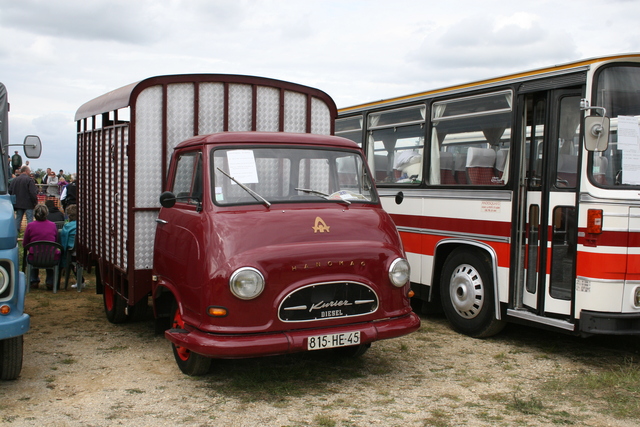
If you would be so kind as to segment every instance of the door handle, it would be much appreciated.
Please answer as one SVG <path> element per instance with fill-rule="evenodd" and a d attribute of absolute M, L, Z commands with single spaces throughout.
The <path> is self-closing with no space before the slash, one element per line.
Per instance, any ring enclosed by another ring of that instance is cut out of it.
<path fill-rule="evenodd" d="M 167 224 L 168 222 L 168 221 L 158 218 L 157 218 L 154 220 L 158 223 L 163 224 Z"/>

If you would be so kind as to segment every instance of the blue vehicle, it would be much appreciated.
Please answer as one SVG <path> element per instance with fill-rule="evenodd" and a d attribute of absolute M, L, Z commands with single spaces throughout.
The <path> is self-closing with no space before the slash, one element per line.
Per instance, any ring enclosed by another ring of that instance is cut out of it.
<path fill-rule="evenodd" d="M 25 275 L 19 271 L 17 234 L 12 199 L 8 192 L 8 181 L 11 173 L 9 166 L 9 159 L 8 116 L 9 105 L 5 86 L 0 82 L 0 145 L 1 149 L 0 174 L 0 380 L 15 380 L 19 375 L 22 367 L 23 353 L 23 336 L 30 328 L 30 316 L 24 312 L 24 307 L 26 291 Z M 36 136 L 27 136 L 23 145 L 26 158 L 36 158 L 40 156 L 41 148 L 40 139 Z"/>

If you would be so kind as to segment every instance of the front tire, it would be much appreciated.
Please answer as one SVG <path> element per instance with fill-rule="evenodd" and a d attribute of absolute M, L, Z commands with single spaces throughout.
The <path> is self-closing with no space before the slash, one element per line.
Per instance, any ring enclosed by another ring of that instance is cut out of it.
<path fill-rule="evenodd" d="M 198 376 L 206 374 L 209 370 L 211 365 L 212 359 L 206 357 L 199 354 L 195 353 L 184 347 L 178 346 L 172 343 L 174 357 L 178 366 L 183 373 L 190 376 Z M 184 323 L 179 308 L 175 306 L 173 313 L 172 329 L 184 329 Z"/>
<path fill-rule="evenodd" d="M 17 379 L 22 369 L 23 357 L 23 335 L 11 338 L 0 341 L 0 380 L 13 380 Z"/>
<path fill-rule="evenodd" d="M 446 316 L 454 329 L 471 337 L 482 338 L 494 335 L 501 331 L 505 323 L 495 318 L 495 303 L 492 276 L 490 268 L 490 263 L 486 255 L 470 250 L 458 250 L 451 253 L 446 259 L 442 273 L 440 286 L 442 306 Z"/>

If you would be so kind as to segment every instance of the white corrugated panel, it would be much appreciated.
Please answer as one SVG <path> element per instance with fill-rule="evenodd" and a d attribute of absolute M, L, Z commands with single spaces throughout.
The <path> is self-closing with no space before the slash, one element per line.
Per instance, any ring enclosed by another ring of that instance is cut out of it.
<path fill-rule="evenodd" d="M 136 113 L 135 176 L 135 206 L 139 208 L 150 207 L 160 207 L 158 196 L 161 192 L 163 171 L 161 169 L 162 157 L 162 87 L 158 85 L 148 88 L 141 92 L 137 99 Z"/>
<path fill-rule="evenodd" d="M 229 84 L 229 91 L 228 124 L 228 131 L 251 131 L 252 127 L 252 88 L 250 85 L 242 84 Z"/>
<path fill-rule="evenodd" d="M 257 118 L 256 131 L 275 132 L 279 131 L 280 103 L 280 89 L 275 88 L 260 86 L 257 89 Z"/>
<path fill-rule="evenodd" d="M 199 127 L 198 134 L 202 135 L 220 132 L 223 132 L 224 120 L 224 85 L 221 83 L 201 83 L 199 87 Z"/>
<path fill-rule="evenodd" d="M 156 225 L 155 220 L 159 214 L 155 211 L 143 211 L 135 213 L 135 242 L 136 242 L 134 250 L 134 269 L 148 269 L 152 268 L 155 231 Z"/>
<path fill-rule="evenodd" d="M 289 132 L 306 133 L 306 103 L 307 97 L 303 94 L 289 91 L 285 91 L 284 120 L 284 131 Z"/>
<path fill-rule="evenodd" d="M 326 135 L 330 135 L 331 129 L 331 121 L 330 112 L 328 107 L 325 102 L 317 98 L 312 98 L 311 106 L 312 110 L 311 115 L 311 133 L 316 134 Z"/>
<path fill-rule="evenodd" d="M 168 168 L 171 155 L 175 146 L 179 143 L 194 136 L 194 89 L 195 85 L 192 83 L 177 83 L 167 85 L 167 164 Z"/>

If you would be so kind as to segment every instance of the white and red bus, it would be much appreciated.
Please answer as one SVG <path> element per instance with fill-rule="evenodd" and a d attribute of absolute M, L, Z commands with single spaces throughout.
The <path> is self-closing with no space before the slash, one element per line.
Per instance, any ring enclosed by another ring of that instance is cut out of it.
<path fill-rule="evenodd" d="M 623 54 L 571 63 L 340 109 L 335 134 L 357 141 L 365 151 L 385 208 L 398 226 L 411 266 L 411 283 L 420 309 L 440 304 L 452 326 L 459 331 L 478 338 L 498 333 L 506 322 L 518 322 L 585 336 L 596 334 L 640 335 L 640 151 L 638 121 L 640 114 L 640 54 Z"/>

